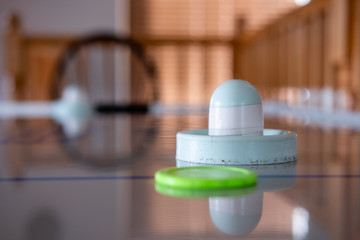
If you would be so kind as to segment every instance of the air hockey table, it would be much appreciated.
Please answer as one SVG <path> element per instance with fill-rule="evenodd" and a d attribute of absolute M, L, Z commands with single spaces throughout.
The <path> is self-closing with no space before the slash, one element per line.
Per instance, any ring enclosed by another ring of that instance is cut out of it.
<path fill-rule="evenodd" d="M 360 239 L 360 132 L 345 126 L 336 128 L 320 124 L 314 125 L 289 118 L 265 118 L 265 127 L 295 131 L 298 135 L 298 161 L 288 164 L 247 166 L 258 174 L 258 187 L 250 193 L 237 196 L 188 197 L 177 197 L 159 193 L 154 186 L 154 173 L 163 168 L 189 165 L 175 160 L 176 143 L 175 134 L 181 130 L 207 128 L 207 114 L 118 114 L 96 116 L 81 126 L 63 126 L 49 119 L 16 119 L 0 121 L 0 240 L 30 239 L 50 239 L 54 240 L 67 239 L 268 239 Z"/>

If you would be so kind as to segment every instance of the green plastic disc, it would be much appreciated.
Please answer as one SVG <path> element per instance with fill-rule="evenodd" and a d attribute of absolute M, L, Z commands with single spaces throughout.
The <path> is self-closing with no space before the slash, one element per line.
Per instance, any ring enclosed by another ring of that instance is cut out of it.
<path fill-rule="evenodd" d="M 166 186 L 159 184 L 155 184 L 155 188 L 158 193 L 168 196 L 176 197 L 181 198 L 198 198 L 221 197 L 237 197 L 247 195 L 252 193 L 256 191 L 256 186 L 252 186 L 243 188 L 219 189 L 187 189 L 175 188 Z"/>
<path fill-rule="evenodd" d="M 155 180 L 156 184 L 174 188 L 187 189 L 223 189 L 240 188 L 252 186 L 256 184 L 257 177 L 256 173 L 250 170 L 245 169 L 241 168 L 227 167 L 209 166 L 203 166 L 201 167 L 168 168 L 158 171 L 155 175 Z"/>

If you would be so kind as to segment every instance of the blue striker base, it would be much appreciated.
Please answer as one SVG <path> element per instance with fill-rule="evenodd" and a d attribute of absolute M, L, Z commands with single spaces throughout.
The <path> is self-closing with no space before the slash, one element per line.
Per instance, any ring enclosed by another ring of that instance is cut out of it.
<path fill-rule="evenodd" d="M 293 132 L 283 130 L 269 129 L 264 129 L 262 136 L 244 136 L 240 135 L 218 136 L 209 136 L 207 128 L 198 130 L 188 130 L 177 133 L 176 139 L 176 158 L 182 161 L 205 164 L 224 165 L 251 165 L 268 164 L 287 163 L 297 161 L 297 135 Z"/>

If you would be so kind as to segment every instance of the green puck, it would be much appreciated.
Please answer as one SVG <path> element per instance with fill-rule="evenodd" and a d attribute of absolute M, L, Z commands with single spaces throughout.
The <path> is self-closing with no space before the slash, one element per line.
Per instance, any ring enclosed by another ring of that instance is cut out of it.
<path fill-rule="evenodd" d="M 159 184 L 155 184 L 155 190 L 159 193 L 168 196 L 182 198 L 198 198 L 221 197 L 237 197 L 247 195 L 252 193 L 256 191 L 256 186 L 252 186 L 243 188 L 219 189 L 189 189 L 175 188 L 166 186 Z"/>
<path fill-rule="evenodd" d="M 185 189 L 223 189 L 242 188 L 252 186 L 256 184 L 257 177 L 256 173 L 250 170 L 240 168 L 228 167 L 206 166 L 201 167 L 168 168 L 158 171 L 155 175 L 155 180 L 156 184 L 174 188 Z"/>

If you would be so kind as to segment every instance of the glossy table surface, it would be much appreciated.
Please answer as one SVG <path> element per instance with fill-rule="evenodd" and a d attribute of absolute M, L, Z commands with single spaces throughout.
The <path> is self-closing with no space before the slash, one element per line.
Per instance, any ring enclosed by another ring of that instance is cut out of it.
<path fill-rule="evenodd" d="M 231 239 L 235 237 L 247 239 L 360 239 L 360 132 L 346 128 L 333 128 L 306 124 L 290 119 L 265 119 L 265 127 L 292 130 L 298 133 L 298 162 L 291 164 L 269 165 L 256 165 L 248 167 L 258 173 L 258 186 L 253 192 L 233 197 L 215 196 L 208 198 L 177 198 L 158 193 L 154 186 L 154 173 L 162 168 L 189 165 L 185 162 L 175 162 L 176 142 L 175 135 L 179 130 L 207 128 L 207 115 L 99 115 L 91 119 L 84 127 L 72 126 L 65 128 L 49 119 L 15 120 L 0 120 L 0 239 L 139 239 Z"/>

